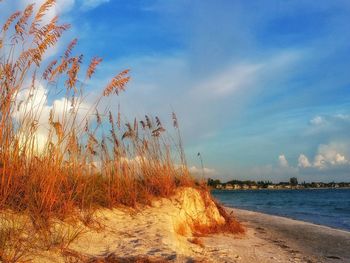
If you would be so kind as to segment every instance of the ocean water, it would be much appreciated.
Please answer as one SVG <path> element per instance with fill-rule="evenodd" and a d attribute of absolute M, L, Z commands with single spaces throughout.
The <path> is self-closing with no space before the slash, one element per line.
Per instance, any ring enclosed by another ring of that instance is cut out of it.
<path fill-rule="evenodd" d="M 344 230 L 350 231 L 350 189 L 305 189 L 301 190 L 237 190 L 233 191 L 213 190 L 212 193 L 214 197 L 226 206 L 235 208 L 239 208 L 269 214 L 282 216 L 290 218 L 327 226 Z"/>

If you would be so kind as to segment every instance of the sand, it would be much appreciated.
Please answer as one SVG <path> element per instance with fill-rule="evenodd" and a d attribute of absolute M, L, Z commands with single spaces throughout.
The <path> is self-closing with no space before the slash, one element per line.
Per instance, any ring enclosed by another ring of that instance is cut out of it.
<path fill-rule="evenodd" d="M 281 251 L 289 253 L 290 259 L 294 258 L 295 262 L 350 262 L 350 232 L 340 230 L 291 219 L 238 209 L 227 209 L 233 213 L 240 221 L 247 225 L 247 228 L 254 232 L 255 237 L 263 240 L 267 243 L 279 246 Z"/>
<path fill-rule="evenodd" d="M 79 236 L 66 246 L 54 246 L 45 251 L 38 251 L 31 256 L 31 262 L 150 262 L 248 262 L 256 263 L 263 262 L 350 262 L 350 232 L 343 231 L 276 216 L 236 209 L 226 209 L 231 212 L 246 226 L 247 231 L 245 235 L 218 234 L 202 237 L 193 237 L 190 226 L 199 219 L 201 222 L 208 223 L 212 220 L 219 222 L 223 220 L 213 202 L 204 202 L 202 196 L 193 189 L 183 189 L 170 200 L 166 199 L 157 200 L 152 206 L 132 210 L 124 208 L 97 211 L 89 226 L 75 223 L 71 226 L 67 223 L 64 227 L 80 231 Z M 143 257 L 144 261 L 135 260 Z"/>
<path fill-rule="evenodd" d="M 154 202 L 152 206 L 132 210 L 120 208 L 109 210 L 104 209 L 96 212 L 92 226 L 75 225 L 74 227 L 82 229 L 82 234 L 67 247 L 43 252 L 33 258 L 33 262 L 134 262 L 134 258 L 146 258 L 151 261 L 190 262 L 196 261 L 207 262 L 207 258 L 210 259 L 207 249 L 190 242 L 193 238 L 191 235 L 191 225 L 199 220 L 201 223 L 208 224 L 213 220 L 219 223 L 223 223 L 224 219 L 220 214 L 215 205 L 210 199 L 204 201 L 202 195 L 196 190 L 189 188 L 185 188 L 180 191 L 171 199 L 161 199 Z"/>

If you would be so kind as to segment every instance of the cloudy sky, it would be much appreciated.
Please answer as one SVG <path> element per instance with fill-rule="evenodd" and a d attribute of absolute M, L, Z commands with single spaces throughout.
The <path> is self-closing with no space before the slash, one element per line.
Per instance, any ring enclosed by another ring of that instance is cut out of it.
<path fill-rule="evenodd" d="M 244 179 L 284 181 L 295 175 L 301 181 L 350 181 L 350 29 L 350 4 L 348 0 L 293 1 L 169 0 L 129 0 L 58 0 L 52 15 L 59 14 L 62 20 L 72 24 L 72 29 L 65 37 L 62 46 L 77 36 L 79 40 L 79 50 L 87 56 L 99 55 L 105 59 L 90 89 L 106 84 L 107 79 L 126 67 L 131 69 L 132 81 L 127 92 L 118 99 L 123 109 L 130 115 L 142 116 L 146 113 L 159 116 L 166 121 L 174 109 L 180 120 L 187 155 L 192 171 L 199 171 L 200 163 L 196 154 L 201 151 L 207 176 L 223 179 Z M 9 12 L 29 4 L 29 0 L 5 1 L 0 8 Z"/>

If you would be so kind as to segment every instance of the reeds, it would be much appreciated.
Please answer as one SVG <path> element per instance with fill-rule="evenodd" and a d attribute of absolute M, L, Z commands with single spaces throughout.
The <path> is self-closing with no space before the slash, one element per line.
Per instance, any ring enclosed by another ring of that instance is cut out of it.
<path fill-rule="evenodd" d="M 112 207 L 118 205 L 134 206 L 138 203 L 148 203 L 155 197 L 165 197 L 171 195 L 178 186 L 195 184 L 186 170 L 181 140 L 173 147 L 159 118 L 145 116 L 145 120 L 135 120 L 122 126 L 119 106 L 117 114 L 100 108 L 101 102 L 106 97 L 123 92 L 130 79 L 129 70 L 125 70 L 115 76 L 101 92 L 100 96 L 91 104 L 89 109 L 83 109 L 82 105 L 87 105 L 84 88 L 95 72 L 102 59 L 97 57 L 91 59 L 86 71 L 82 73 L 83 63 L 83 55 L 74 53 L 74 48 L 77 44 L 76 38 L 71 42 L 62 56 L 50 62 L 43 59 L 48 49 L 56 45 L 64 32 L 70 27 L 66 24 L 59 24 L 57 16 L 45 25 L 43 19 L 48 11 L 56 2 L 52 0 L 48 0 L 34 13 L 34 5 L 28 5 L 24 11 L 12 14 L 2 27 L 0 36 L 0 210 L 9 209 L 18 212 L 28 212 L 38 228 L 52 217 L 64 218 L 78 209 L 90 209 L 98 207 Z M 63 106 L 59 109 L 52 107 L 47 113 L 47 100 L 56 94 L 66 94 L 61 99 Z M 177 117 L 173 114 L 175 132 L 179 135 Z M 44 96 L 42 90 L 49 94 Z"/>

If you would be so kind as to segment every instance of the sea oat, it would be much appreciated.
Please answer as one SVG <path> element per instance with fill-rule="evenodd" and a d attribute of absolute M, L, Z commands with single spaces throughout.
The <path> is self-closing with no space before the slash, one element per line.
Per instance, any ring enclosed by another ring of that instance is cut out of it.
<path fill-rule="evenodd" d="M 96 69 L 98 65 L 102 62 L 102 58 L 94 57 L 91 61 L 87 71 L 87 74 L 86 75 L 89 80 L 95 72 Z"/>
<path fill-rule="evenodd" d="M 28 20 L 31 15 L 32 15 L 33 11 L 34 4 L 31 4 L 27 6 L 23 13 L 21 17 L 15 26 L 16 33 L 20 35 L 21 36 L 23 36 L 24 31 L 25 33 L 25 28 L 24 28 L 27 23 Z"/>
<path fill-rule="evenodd" d="M 9 29 L 10 25 L 12 24 L 14 20 L 18 18 L 21 14 L 21 13 L 22 12 L 18 11 L 14 13 L 7 19 L 7 20 L 3 27 L 2 26 L 2 31 L 5 32 Z"/>
<path fill-rule="evenodd" d="M 115 93 L 118 95 L 121 91 L 125 91 L 125 87 L 128 82 L 129 82 L 130 78 L 131 77 L 127 76 L 129 72 L 129 70 L 124 70 L 113 78 L 112 80 L 107 86 L 104 90 L 103 94 L 104 96 L 108 96 L 114 92 Z"/>

